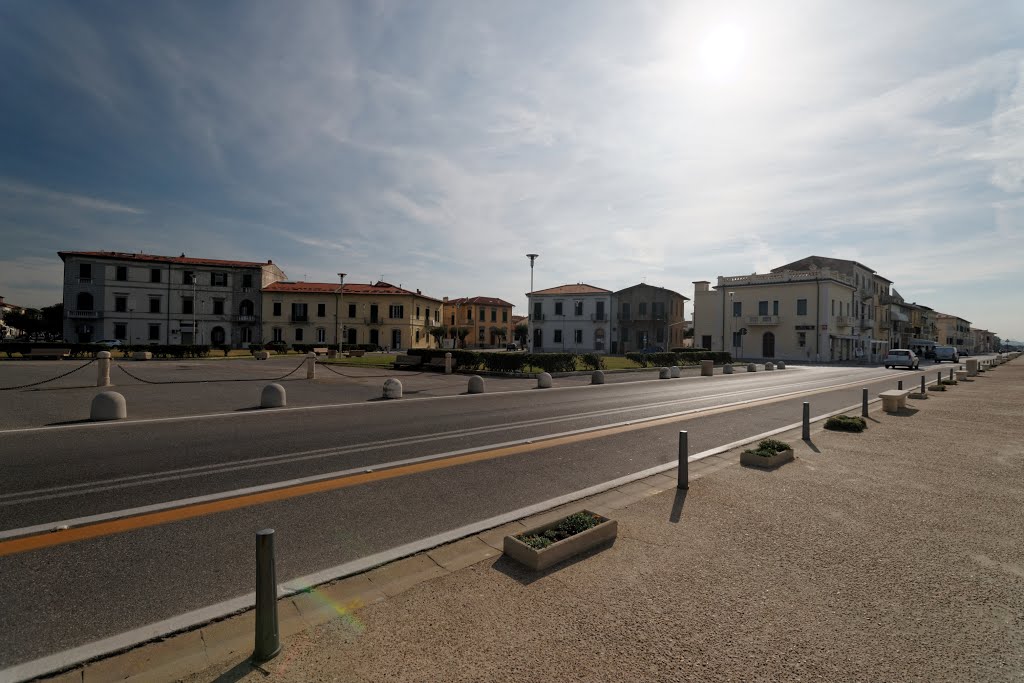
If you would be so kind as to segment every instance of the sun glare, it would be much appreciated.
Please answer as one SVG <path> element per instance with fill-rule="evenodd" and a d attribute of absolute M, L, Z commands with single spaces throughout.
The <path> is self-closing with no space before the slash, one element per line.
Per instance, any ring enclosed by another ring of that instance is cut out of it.
<path fill-rule="evenodd" d="M 743 71 L 746 52 L 746 35 L 744 30 L 736 25 L 729 24 L 716 27 L 707 33 L 700 45 L 699 56 L 701 68 L 704 76 L 710 80 L 721 83 L 726 83 L 736 80 Z"/>

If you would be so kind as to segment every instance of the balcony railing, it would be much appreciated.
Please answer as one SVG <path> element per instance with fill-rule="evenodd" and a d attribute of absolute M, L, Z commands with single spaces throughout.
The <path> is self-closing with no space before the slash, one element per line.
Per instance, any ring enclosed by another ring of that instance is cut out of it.
<path fill-rule="evenodd" d="M 255 322 L 258 318 L 254 315 L 243 315 L 239 315 L 233 316 L 234 321 L 239 322 Z"/>
<path fill-rule="evenodd" d="M 779 325 L 779 316 L 775 315 L 757 315 L 755 316 L 746 316 L 745 320 L 745 324 L 750 325 Z"/>
<path fill-rule="evenodd" d="M 838 327 L 849 327 L 855 324 L 855 319 L 850 316 L 841 315 L 835 317 L 835 325 Z"/>
<path fill-rule="evenodd" d="M 294 315 L 290 316 L 290 322 L 308 322 L 309 318 L 308 314 L 304 315 Z"/>
<path fill-rule="evenodd" d="M 79 284 L 92 284 L 93 282 L 93 278 L 91 277 L 79 277 L 78 280 Z"/>
<path fill-rule="evenodd" d="M 875 320 L 871 318 L 864 318 L 860 319 L 860 329 L 870 329 L 874 328 L 875 324 Z"/>
<path fill-rule="evenodd" d="M 95 319 L 100 317 L 100 311 L 78 310 L 69 310 L 67 313 L 67 317 L 73 319 Z"/>
<path fill-rule="evenodd" d="M 533 321 L 541 321 L 545 320 L 545 314 L 531 314 L 530 316 L 530 320 Z"/>
<path fill-rule="evenodd" d="M 592 322 L 602 322 L 607 320 L 607 315 L 603 313 L 599 314 L 591 314 L 590 318 Z"/>
<path fill-rule="evenodd" d="M 364 319 L 364 324 L 382 324 L 382 319 L 378 317 L 368 317 Z"/>

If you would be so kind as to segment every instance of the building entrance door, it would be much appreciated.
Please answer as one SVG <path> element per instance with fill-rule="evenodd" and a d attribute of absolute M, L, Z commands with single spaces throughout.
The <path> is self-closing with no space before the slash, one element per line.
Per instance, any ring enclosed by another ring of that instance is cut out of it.
<path fill-rule="evenodd" d="M 763 343 L 762 356 L 765 358 L 774 358 L 775 354 L 775 335 L 771 332 L 765 332 L 763 336 Z"/>

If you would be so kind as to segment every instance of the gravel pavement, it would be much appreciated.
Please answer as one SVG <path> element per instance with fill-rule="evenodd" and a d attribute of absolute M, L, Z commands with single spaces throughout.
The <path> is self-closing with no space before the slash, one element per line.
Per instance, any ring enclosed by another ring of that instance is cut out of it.
<path fill-rule="evenodd" d="M 781 436 L 796 447 L 796 460 L 770 472 L 730 464 L 693 481 L 685 497 L 670 489 L 611 513 L 619 520 L 619 539 L 611 546 L 536 575 L 501 557 L 488 559 L 286 638 L 283 653 L 257 670 L 237 658 L 185 679 L 189 681 L 777 681 L 1024 681 L 1024 361 L 1016 361 L 921 401 L 910 401 L 905 415 L 887 415 L 875 407 L 862 435 L 815 430 L 808 445 L 795 433 Z"/>

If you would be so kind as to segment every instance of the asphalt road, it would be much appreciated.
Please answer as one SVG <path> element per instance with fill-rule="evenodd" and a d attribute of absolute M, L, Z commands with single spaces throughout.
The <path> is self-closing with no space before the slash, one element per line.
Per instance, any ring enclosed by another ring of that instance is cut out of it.
<path fill-rule="evenodd" d="M 800 421 L 802 401 L 809 400 L 816 415 L 859 403 L 863 385 L 874 395 L 902 379 L 910 389 L 922 373 L 880 368 L 792 367 L 782 372 L 632 382 L 491 394 L 268 411 L 241 411 L 212 416 L 1 431 L 3 476 L 0 480 L 0 532 L 41 525 L 57 526 L 75 518 L 204 496 L 235 495 L 242 489 L 349 470 L 380 469 L 383 464 L 414 458 L 442 457 L 461 451 L 492 450 L 510 442 L 535 441 L 507 455 L 288 498 L 48 547 L 0 556 L 0 585 L 5 586 L 0 631 L 9 635 L 0 654 L 0 667 L 34 659 L 253 591 L 252 532 L 269 526 L 277 529 L 278 579 L 283 582 L 674 460 L 679 429 L 689 430 L 691 454 Z M 553 446 L 542 443 L 548 436 L 670 415 L 674 420 L 606 432 Z M 945 364 L 924 369 L 929 381 L 952 366 Z"/>

